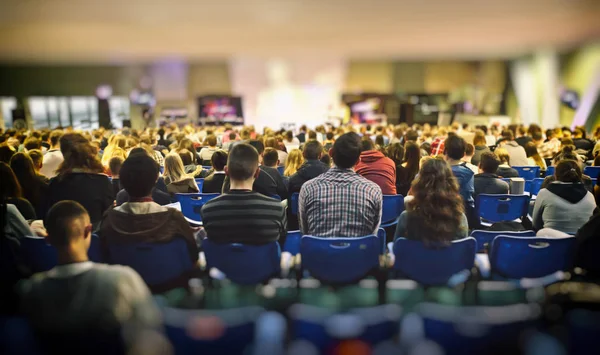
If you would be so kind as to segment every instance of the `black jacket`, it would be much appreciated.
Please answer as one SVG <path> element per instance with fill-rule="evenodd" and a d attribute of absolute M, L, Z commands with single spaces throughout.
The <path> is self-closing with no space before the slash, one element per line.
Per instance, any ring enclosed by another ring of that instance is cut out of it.
<path fill-rule="evenodd" d="M 253 187 L 253 191 L 264 195 L 270 197 L 274 196 L 279 194 L 276 181 L 266 172 L 261 165 L 260 170 L 261 170 L 257 178 L 254 182 Z M 224 180 L 223 186 L 222 193 L 227 193 L 230 189 L 230 183 L 228 175 Z"/>
<path fill-rule="evenodd" d="M 307 160 L 297 171 L 296 173 L 290 176 L 289 183 L 289 191 L 290 195 L 296 192 L 299 192 L 304 183 L 328 171 L 329 167 L 325 164 L 318 160 Z"/>
<path fill-rule="evenodd" d="M 518 172 L 514 169 L 510 167 L 499 167 L 497 171 L 497 175 L 503 178 L 518 178 L 519 176 Z"/>
<path fill-rule="evenodd" d="M 508 183 L 500 179 L 497 175 L 493 174 L 486 173 L 482 173 L 474 176 L 474 184 L 475 196 L 482 194 L 509 194 L 509 187 Z"/>
<path fill-rule="evenodd" d="M 288 197 L 288 190 L 282 176 L 276 168 L 269 167 L 265 166 L 260 166 L 261 170 L 266 173 L 275 181 L 276 185 L 277 195 L 279 195 L 282 200 L 287 199 Z"/>
<path fill-rule="evenodd" d="M 205 178 L 202 189 L 202 193 L 221 193 L 226 176 L 224 173 L 214 174 L 214 173 L 209 176 Z"/>

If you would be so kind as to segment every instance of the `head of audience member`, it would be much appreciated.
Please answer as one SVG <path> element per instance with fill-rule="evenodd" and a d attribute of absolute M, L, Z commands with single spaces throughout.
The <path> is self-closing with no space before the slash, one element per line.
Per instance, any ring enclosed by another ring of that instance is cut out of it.
<path fill-rule="evenodd" d="M 514 132 L 512 130 L 508 129 L 502 132 L 502 141 L 504 144 L 507 143 L 511 142 L 515 140 Z"/>
<path fill-rule="evenodd" d="M 97 155 L 97 151 L 84 136 L 78 133 L 67 133 L 62 136 L 60 140 L 60 147 L 64 160 L 60 165 L 57 170 L 58 175 L 61 176 L 76 171 L 90 173 L 103 173 L 104 169 L 102 164 Z"/>
<path fill-rule="evenodd" d="M 27 153 L 19 152 L 14 155 L 11 159 L 10 166 L 18 180 L 21 186 L 26 188 L 30 188 L 35 185 L 36 181 L 38 180 L 34 165 L 32 160 Z"/>
<path fill-rule="evenodd" d="M 152 195 L 152 191 L 159 177 L 159 165 L 154 159 L 146 154 L 141 152 L 136 154 L 132 154 L 123 162 L 119 172 L 120 183 L 123 189 L 125 189 L 130 197 L 130 201 L 133 201 L 148 197 Z"/>
<path fill-rule="evenodd" d="M 9 163 L 12 156 L 14 155 L 15 151 L 8 146 L 6 145 L 2 145 L 4 146 L 0 146 L 0 162 Z"/>
<path fill-rule="evenodd" d="M 1 201 L 12 198 L 22 198 L 22 190 L 18 180 L 10 166 L 4 162 L 0 162 L 0 181 L 3 183 L 0 183 L 0 197 Z"/>
<path fill-rule="evenodd" d="M 478 146 L 487 146 L 487 142 L 485 137 L 485 133 L 481 130 L 479 129 L 475 131 L 475 132 L 473 140 L 473 145 L 477 147 Z"/>
<path fill-rule="evenodd" d="M 330 154 L 323 154 L 320 159 L 321 163 L 325 164 L 327 167 L 331 167 L 332 161 L 330 156 L 328 155 Z"/>
<path fill-rule="evenodd" d="M 315 131 L 309 131 L 308 134 L 308 140 L 316 140 L 317 138 L 317 132 Z"/>
<path fill-rule="evenodd" d="M 184 166 L 194 165 L 193 154 L 189 150 L 185 149 L 182 149 L 178 151 L 178 154 L 180 157 Z"/>
<path fill-rule="evenodd" d="M 215 135 L 211 134 L 212 135 L 208 135 L 205 142 L 210 148 L 215 148 L 217 145 L 217 138 Z"/>
<path fill-rule="evenodd" d="M 430 158 L 424 162 L 411 188 L 414 199 L 407 203 L 407 210 L 417 214 L 424 222 L 425 228 L 419 231 L 426 242 L 447 242 L 454 239 L 460 227 L 464 208 L 459 192 L 459 187 L 456 179 L 453 174 L 449 164 L 444 160 L 437 158 Z"/>
<path fill-rule="evenodd" d="M 593 166 L 600 166 L 600 155 L 596 155 L 593 162 Z"/>
<path fill-rule="evenodd" d="M 382 148 L 386 145 L 385 144 L 384 136 L 380 134 L 375 137 L 375 143 L 378 147 Z"/>
<path fill-rule="evenodd" d="M 562 145 L 560 152 L 554 157 L 552 162 L 554 166 L 557 166 L 560 161 L 565 160 L 571 160 L 576 161 L 580 164 L 582 164 L 582 160 L 576 152 L 576 147 L 573 145 L 564 145 L 563 147 Z"/>
<path fill-rule="evenodd" d="M 465 155 L 463 158 L 464 161 L 470 162 L 474 154 L 474 145 L 469 143 L 466 143 L 465 148 Z"/>
<path fill-rule="evenodd" d="M 354 167 L 359 162 L 362 146 L 360 136 L 353 132 L 349 132 L 342 135 L 338 138 L 330 150 L 329 154 L 332 158 L 335 166 L 341 169 L 349 169 Z"/>
<path fill-rule="evenodd" d="M 293 132 L 290 130 L 289 130 L 285 132 L 285 140 L 289 143 L 291 143 L 293 141 L 294 137 Z"/>
<path fill-rule="evenodd" d="M 273 137 L 268 137 L 270 138 L 265 139 L 264 144 L 265 148 L 271 148 L 276 149 L 278 148 L 277 139 Z"/>
<path fill-rule="evenodd" d="M 42 144 L 41 146 L 41 142 L 38 138 L 34 137 L 28 137 L 24 142 L 24 147 L 26 151 L 33 150 L 31 149 L 36 149 L 41 150 Z"/>
<path fill-rule="evenodd" d="M 533 144 L 534 142 L 536 146 L 540 146 L 543 144 L 544 140 L 541 130 L 539 131 L 533 131 L 531 137 L 532 135 Z"/>
<path fill-rule="evenodd" d="M 277 150 L 271 147 L 269 147 L 264 150 L 263 154 L 262 165 L 266 166 L 267 167 L 276 168 L 279 164 L 279 156 Z"/>
<path fill-rule="evenodd" d="M 229 133 L 229 137 L 230 141 L 236 141 L 238 137 L 236 132 L 233 131 Z"/>
<path fill-rule="evenodd" d="M 578 183 L 582 182 L 583 174 L 580 166 L 578 162 L 574 160 L 561 160 L 556 166 L 554 176 L 557 181 L 568 183 Z"/>
<path fill-rule="evenodd" d="M 171 153 L 165 157 L 164 166 L 164 174 L 165 178 L 169 178 L 171 182 L 176 182 L 185 179 L 189 177 L 185 172 L 185 168 L 184 167 L 183 162 L 179 154 Z"/>
<path fill-rule="evenodd" d="M 226 165 L 227 164 L 228 156 L 227 152 L 221 150 L 217 150 L 211 157 L 211 164 L 213 168 L 216 172 L 223 172 Z"/>
<path fill-rule="evenodd" d="M 36 173 L 40 174 L 39 173 L 39 172 L 43 165 L 43 153 L 38 149 L 33 149 L 28 151 L 29 156 L 33 162 Z"/>
<path fill-rule="evenodd" d="M 326 141 L 329 142 L 333 142 L 334 138 L 334 132 L 331 131 L 326 133 Z"/>
<path fill-rule="evenodd" d="M 507 150 L 503 148 L 497 148 L 494 152 L 500 161 L 501 165 L 506 165 L 510 166 L 510 156 Z"/>
<path fill-rule="evenodd" d="M 405 138 L 405 142 L 411 141 L 416 142 L 417 142 L 419 136 L 417 131 L 411 129 L 407 131 L 404 138 Z"/>
<path fill-rule="evenodd" d="M 572 137 L 572 133 L 569 127 L 563 127 L 562 130 L 562 138 L 566 138 L 570 139 Z"/>
<path fill-rule="evenodd" d="M 540 126 L 536 124 L 532 124 L 528 126 L 527 132 L 533 139 L 534 133 L 539 133 L 540 136 L 542 136 L 542 130 Z"/>
<path fill-rule="evenodd" d="M 544 162 L 540 155 L 535 143 L 533 142 L 529 142 L 524 146 L 527 158 L 531 158 L 537 163 L 535 164 L 541 167 L 544 166 Z"/>
<path fill-rule="evenodd" d="M 323 153 L 323 146 L 319 142 L 315 140 L 316 141 L 310 141 L 305 144 L 304 147 L 302 154 L 305 160 L 319 160 L 321 157 Z"/>
<path fill-rule="evenodd" d="M 524 125 L 520 125 L 517 130 L 517 134 L 519 137 L 523 137 L 527 135 L 528 132 Z"/>
<path fill-rule="evenodd" d="M 110 159 L 109 164 L 109 169 L 112 177 L 115 178 L 119 178 L 120 172 L 121 169 L 124 162 L 124 159 L 120 157 L 114 157 Z"/>
<path fill-rule="evenodd" d="M 394 144 L 390 144 L 387 148 L 387 156 L 394 161 L 395 165 L 397 166 L 403 163 L 404 159 L 404 152 L 405 154 L 404 147 L 399 143 L 392 143 Z"/>
<path fill-rule="evenodd" d="M 421 152 L 422 150 L 426 156 L 430 156 L 432 151 L 431 143 L 425 142 L 420 145 Z"/>
<path fill-rule="evenodd" d="M 251 190 L 255 179 L 258 177 L 259 171 L 259 154 L 255 147 L 249 144 L 241 143 L 235 145 L 230 151 L 227 165 L 225 170 L 230 179 L 231 190 L 240 189 Z"/>
<path fill-rule="evenodd" d="M 262 156 L 264 152 L 265 148 L 265 147 L 262 141 L 260 140 L 255 139 L 249 141 L 248 144 L 254 147 L 258 153 L 259 155 L 259 163 L 262 163 Z"/>
<path fill-rule="evenodd" d="M 58 264 L 65 264 L 88 261 L 88 257 L 87 253 L 90 246 L 91 240 L 92 226 L 90 218 L 85 208 L 77 202 L 68 200 L 64 200 L 59 202 L 52 206 L 48 212 L 44 221 L 44 226 L 48 234 L 46 240 L 57 249 Z"/>
<path fill-rule="evenodd" d="M 363 138 L 361 141 L 361 153 L 364 152 L 368 151 L 373 150 L 375 149 L 375 145 L 373 141 L 369 138 Z"/>
<path fill-rule="evenodd" d="M 495 153 L 491 152 L 485 152 L 481 154 L 479 166 L 480 173 L 492 174 L 496 174 L 500 164 L 500 160 Z"/>
<path fill-rule="evenodd" d="M 456 135 L 449 135 L 447 139 L 445 140 L 444 151 L 445 156 L 447 161 L 460 161 L 465 156 L 466 148 L 466 144 L 463 138 Z"/>
<path fill-rule="evenodd" d="M 585 128 L 581 127 L 576 127 L 573 133 L 573 138 L 576 139 L 585 139 L 586 137 L 586 133 Z"/>
<path fill-rule="evenodd" d="M 304 153 L 299 149 L 294 149 L 290 151 L 286 160 L 285 165 L 284 172 L 284 176 L 290 176 L 296 173 L 299 168 L 304 164 L 304 155 L 309 144 L 314 148 L 314 143 L 318 143 L 318 141 L 311 141 L 306 143 L 304 149 Z"/>
<path fill-rule="evenodd" d="M 196 151 L 194 145 L 194 144 L 189 138 L 185 138 L 185 136 L 179 143 L 177 150 L 178 152 L 185 149 L 189 151 L 187 152 L 194 152 Z"/>

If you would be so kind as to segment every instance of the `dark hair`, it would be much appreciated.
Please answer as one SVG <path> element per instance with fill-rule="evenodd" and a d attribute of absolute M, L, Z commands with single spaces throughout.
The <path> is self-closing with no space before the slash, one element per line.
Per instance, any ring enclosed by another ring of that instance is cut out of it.
<path fill-rule="evenodd" d="M 6 146 L 0 146 L 0 162 L 9 163 L 11 158 L 14 154 L 14 152 L 10 147 L 5 145 Z"/>
<path fill-rule="evenodd" d="M 214 135 L 208 135 L 206 139 L 207 144 L 211 147 L 213 147 L 217 145 L 217 137 Z"/>
<path fill-rule="evenodd" d="M 420 149 L 425 151 L 428 154 L 426 155 L 431 155 L 432 150 L 431 145 L 431 144 L 427 142 L 423 142 L 420 146 Z"/>
<path fill-rule="evenodd" d="M 315 131 L 309 131 L 308 134 L 308 139 L 311 140 L 316 140 L 317 138 L 317 132 Z"/>
<path fill-rule="evenodd" d="M 407 210 L 417 215 L 423 221 L 422 226 L 418 231 L 420 238 L 426 242 L 449 242 L 455 238 L 460 228 L 464 209 L 464 205 L 459 193 L 459 186 L 448 163 L 438 158 L 433 158 L 424 162 L 422 167 L 412 186 L 413 201 L 407 202 Z"/>
<path fill-rule="evenodd" d="M 531 134 L 533 140 L 536 141 L 541 141 L 543 138 L 542 132 L 540 131 L 533 131 Z"/>
<path fill-rule="evenodd" d="M 129 156 L 139 154 L 144 154 L 150 156 L 147 150 L 141 147 L 136 147 L 129 151 Z"/>
<path fill-rule="evenodd" d="M 32 137 L 30 137 L 26 139 L 24 143 L 24 148 L 28 150 L 35 149 L 41 149 L 41 142 L 38 138 Z"/>
<path fill-rule="evenodd" d="M 331 132 L 327 132 L 326 135 L 326 139 L 328 140 L 332 140 L 334 137 L 334 133 L 330 131 Z"/>
<path fill-rule="evenodd" d="M 323 153 L 323 149 L 322 144 L 315 140 L 314 141 L 310 141 L 305 144 L 304 146 L 303 155 L 306 160 L 314 160 L 319 159 L 320 155 Z"/>
<path fill-rule="evenodd" d="M 40 206 L 43 192 L 41 184 L 36 172 L 33 162 L 29 155 L 23 152 L 19 152 L 12 157 L 10 162 L 10 166 L 21 187 L 26 187 L 22 189 L 23 197 L 29 201 L 35 207 Z"/>
<path fill-rule="evenodd" d="M 18 180 L 10 166 L 4 162 L 0 162 L 0 199 L 3 201 L 9 198 L 22 198 L 22 190 Z"/>
<path fill-rule="evenodd" d="M 497 173 L 498 168 L 500 164 L 500 160 L 496 154 L 492 152 L 485 152 L 481 154 L 479 166 L 484 173 L 495 174 Z"/>
<path fill-rule="evenodd" d="M 464 139 L 456 135 L 448 135 L 448 137 L 445 141 L 444 152 L 447 156 L 454 160 L 460 160 L 465 156 L 466 146 Z"/>
<path fill-rule="evenodd" d="M 361 152 L 372 150 L 376 147 L 375 146 L 373 142 L 370 138 L 363 138 L 361 141 Z"/>
<path fill-rule="evenodd" d="M 244 143 L 240 143 L 233 146 L 229 154 L 227 165 L 229 177 L 233 180 L 248 180 L 255 174 L 258 167 L 259 154 L 256 148 L 249 144 Z"/>
<path fill-rule="evenodd" d="M 404 138 L 406 143 L 408 141 L 414 141 L 415 143 L 418 139 L 418 132 L 411 129 L 407 131 Z"/>
<path fill-rule="evenodd" d="M 509 141 L 513 141 L 514 139 L 514 135 L 513 130 L 507 129 L 509 130 L 505 130 L 502 132 L 502 136 L 505 140 Z"/>
<path fill-rule="evenodd" d="M 264 151 L 265 147 L 262 141 L 258 140 L 252 140 L 248 142 L 248 144 L 255 148 L 259 155 L 262 155 Z"/>
<path fill-rule="evenodd" d="M 333 157 L 332 157 L 335 164 L 338 168 L 345 169 L 352 168 L 359 161 L 361 150 L 361 143 L 360 138 L 355 132 L 350 132 L 342 135 L 337 139 L 332 148 Z"/>
<path fill-rule="evenodd" d="M 465 155 L 468 156 L 472 156 L 474 153 L 474 145 L 467 142 L 465 150 Z"/>
<path fill-rule="evenodd" d="M 582 172 L 580 167 L 577 161 L 573 160 L 563 160 L 558 163 L 555 169 L 555 173 L 554 175 L 557 181 L 575 183 L 582 182 Z"/>
<path fill-rule="evenodd" d="M 405 150 L 405 154 L 404 158 L 406 165 L 408 180 L 406 181 L 412 181 L 418 173 L 420 164 L 421 154 L 420 148 L 416 142 L 411 141 L 406 143 L 404 148 Z"/>
<path fill-rule="evenodd" d="M 213 167 L 216 171 L 223 171 L 224 168 L 227 164 L 228 155 L 225 151 L 219 150 L 215 152 L 214 152 L 212 156 L 211 157 L 211 163 Z"/>
<path fill-rule="evenodd" d="M 109 169 L 112 176 L 119 175 L 124 160 L 123 158 L 119 156 L 115 156 L 109 160 Z"/>
<path fill-rule="evenodd" d="M 263 153 L 263 165 L 267 166 L 268 167 L 272 167 L 276 166 L 278 161 L 279 157 L 277 150 L 271 147 L 268 148 L 267 147 Z"/>
<path fill-rule="evenodd" d="M 384 147 L 385 143 L 384 136 L 380 134 L 375 137 L 375 144 L 382 148 Z"/>
<path fill-rule="evenodd" d="M 37 149 L 31 149 L 33 150 L 29 150 L 27 153 L 32 160 L 35 168 L 42 165 L 43 163 L 43 154 L 41 150 Z"/>
<path fill-rule="evenodd" d="M 331 165 L 331 156 L 330 158 L 329 154 L 323 154 L 320 159 L 320 161 L 328 167 L 332 166 Z"/>
<path fill-rule="evenodd" d="M 237 133 L 233 131 L 229 133 L 229 139 L 231 140 L 235 140 L 237 137 Z"/>
<path fill-rule="evenodd" d="M 47 239 L 54 247 L 63 247 L 69 245 L 72 239 L 80 236 L 85 230 L 74 230 L 72 221 L 83 217 L 87 215 L 89 216 L 85 208 L 77 202 L 69 200 L 63 200 L 53 205 L 49 210 L 44 221 L 44 226 L 48 233 Z"/>
<path fill-rule="evenodd" d="M 75 168 L 84 169 L 93 173 L 103 173 L 104 169 L 97 155 L 97 151 L 84 136 L 78 133 L 67 133 L 60 138 L 61 151 L 65 160 L 60 165 L 57 170 L 58 175 L 61 175 L 69 173 Z"/>
<path fill-rule="evenodd" d="M 401 165 L 404 159 L 404 147 L 399 143 L 392 143 L 394 144 L 390 144 L 387 148 L 387 156 L 394 161 L 394 162 L 396 166 Z"/>
<path fill-rule="evenodd" d="M 573 145 L 563 145 L 560 151 L 557 155 L 554 156 L 553 161 L 554 165 L 557 165 L 559 161 L 566 160 L 570 160 L 579 161 L 579 158 L 575 151 L 576 151 L 576 147 Z"/>
<path fill-rule="evenodd" d="M 138 198 L 150 196 L 158 178 L 159 174 L 159 165 L 154 159 L 146 154 L 137 154 L 133 155 L 130 155 L 122 164 L 119 174 L 121 186 L 126 190 L 130 197 Z"/>
<path fill-rule="evenodd" d="M 194 163 L 192 156 L 192 153 L 187 149 L 182 149 L 180 150 L 179 150 L 178 154 L 180 157 L 184 166 L 186 166 L 190 165 Z"/>

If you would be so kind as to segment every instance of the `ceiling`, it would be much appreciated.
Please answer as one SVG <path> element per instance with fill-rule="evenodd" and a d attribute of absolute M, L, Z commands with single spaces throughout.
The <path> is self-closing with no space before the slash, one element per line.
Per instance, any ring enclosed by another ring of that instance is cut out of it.
<path fill-rule="evenodd" d="M 19 62 L 60 62 L 103 63 L 148 62 L 170 58 L 179 58 L 192 61 L 239 56 L 333 55 L 354 58 L 392 58 L 396 59 L 512 57 L 548 47 L 563 49 L 600 39 L 600 0 L 506 0 L 502 1 L 468 0 L 362 0 L 222 0 L 218 1 L 186 0 L 0 0 L 0 60 Z"/>

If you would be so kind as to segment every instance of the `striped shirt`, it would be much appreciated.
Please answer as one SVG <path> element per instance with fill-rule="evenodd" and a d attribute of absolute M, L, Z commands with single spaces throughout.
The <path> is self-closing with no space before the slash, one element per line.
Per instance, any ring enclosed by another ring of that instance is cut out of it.
<path fill-rule="evenodd" d="M 299 218 L 300 228 L 303 234 L 321 237 L 359 237 L 376 234 L 381 221 L 382 207 L 382 192 L 378 185 L 366 179 L 350 169 L 342 169 L 335 167 L 327 172 L 305 183 L 301 189 L 299 197 Z"/>
<path fill-rule="evenodd" d="M 203 224 L 209 239 L 218 243 L 230 243 L 263 244 L 281 239 L 282 242 L 286 235 L 286 216 L 284 208 L 279 201 L 256 192 L 245 190 L 229 190 L 231 191 L 209 201 L 202 207 L 201 212 Z"/>

